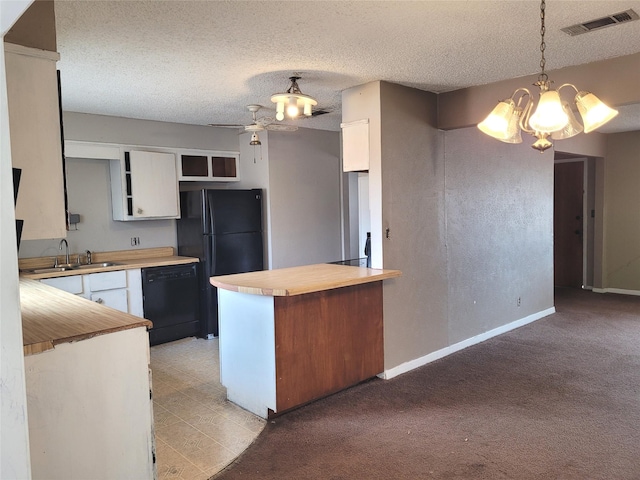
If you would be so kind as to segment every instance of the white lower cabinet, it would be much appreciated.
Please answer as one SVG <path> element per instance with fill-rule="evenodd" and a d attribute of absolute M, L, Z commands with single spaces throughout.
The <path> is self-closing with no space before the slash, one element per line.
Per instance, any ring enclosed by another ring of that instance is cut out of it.
<path fill-rule="evenodd" d="M 95 302 L 143 318 L 141 270 L 137 269 L 125 270 L 59 277 L 40 280 L 42 282 L 54 287 L 83 297 Z"/>
<path fill-rule="evenodd" d="M 82 275 L 75 275 L 73 276 L 59 277 L 53 278 L 49 278 L 40 280 L 41 282 L 56 288 L 60 289 L 69 293 L 81 295 L 83 292 L 83 282 Z"/>
<path fill-rule="evenodd" d="M 114 290 L 109 290 L 94 292 L 90 293 L 90 300 L 95 302 L 118 310 L 123 312 L 128 313 L 128 308 L 127 289 L 116 289 Z"/>
<path fill-rule="evenodd" d="M 84 296 L 97 303 L 128 313 L 128 304 L 126 270 L 105 272 L 83 275 L 83 284 L 85 284 L 84 292 Z"/>

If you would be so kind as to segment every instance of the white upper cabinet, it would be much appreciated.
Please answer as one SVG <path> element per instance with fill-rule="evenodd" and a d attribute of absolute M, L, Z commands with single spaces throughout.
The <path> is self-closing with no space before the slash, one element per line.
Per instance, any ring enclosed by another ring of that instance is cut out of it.
<path fill-rule="evenodd" d="M 66 226 L 62 152 L 56 62 L 60 56 L 56 53 L 5 43 L 5 61 L 12 163 L 12 167 L 22 169 L 16 208 L 16 218 L 24 220 L 22 240 L 57 238 L 66 237 Z"/>
<path fill-rule="evenodd" d="M 113 210 L 113 219 L 122 221 L 160 219 L 179 218 L 179 204 L 178 181 L 175 155 L 171 153 L 131 150 L 125 150 L 121 159 L 110 163 Z"/>
<path fill-rule="evenodd" d="M 343 160 L 343 172 L 364 171 L 369 171 L 369 123 L 367 119 L 341 124 L 342 132 Z"/>

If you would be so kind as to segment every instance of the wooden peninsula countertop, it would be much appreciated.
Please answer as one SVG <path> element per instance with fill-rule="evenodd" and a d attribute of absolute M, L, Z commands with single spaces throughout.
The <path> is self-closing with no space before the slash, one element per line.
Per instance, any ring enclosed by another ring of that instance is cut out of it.
<path fill-rule="evenodd" d="M 400 276 L 400 270 L 377 269 L 331 264 L 317 264 L 312 265 L 221 276 L 211 277 L 210 281 L 212 285 L 222 289 L 243 293 L 267 296 L 292 296 L 379 281 Z"/>
<path fill-rule="evenodd" d="M 151 321 L 98 304 L 31 279 L 20 278 L 20 292 L 23 332 L 23 346 L 25 355 L 38 353 L 55 348 L 57 344 L 71 342 L 90 338 L 95 336 L 143 326 L 149 328 L 153 326 Z"/>

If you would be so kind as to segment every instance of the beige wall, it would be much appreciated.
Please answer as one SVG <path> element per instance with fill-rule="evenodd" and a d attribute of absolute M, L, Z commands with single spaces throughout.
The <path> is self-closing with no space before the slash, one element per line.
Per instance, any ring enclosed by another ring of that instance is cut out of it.
<path fill-rule="evenodd" d="M 300 128 L 297 132 L 269 132 L 268 156 L 269 162 L 269 192 L 272 269 L 341 260 L 342 255 L 340 181 L 341 172 L 339 134 L 335 132 Z"/>
<path fill-rule="evenodd" d="M 553 309 L 553 152 L 541 155 L 527 145 L 506 145 L 484 136 L 474 127 L 444 133 L 436 128 L 436 95 L 384 82 L 375 82 L 343 92 L 343 115 L 345 122 L 370 117 L 371 144 L 380 143 L 380 161 L 372 154 L 369 177 L 380 181 L 379 187 L 370 182 L 370 200 L 380 196 L 380 209 L 371 208 L 374 249 L 376 234 L 381 243 L 384 268 L 400 269 L 403 273 L 400 278 L 385 282 L 384 294 L 385 342 L 385 370 L 401 371 L 420 365 L 420 359 L 463 343 L 487 332 Z"/>
<path fill-rule="evenodd" d="M 89 142 L 181 148 L 192 149 L 230 151 L 238 151 L 238 135 L 235 129 L 221 128 L 166 122 L 72 112 L 64 111 L 64 140 L 71 140 Z"/>
<path fill-rule="evenodd" d="M 52 51 L 57 51 L 54 0 L 36 0 L 5 35 L 5 42 Z"/>
<path fill-rule="evenodd" d="M 552 152 L 539 153 L 526 144 L 514 145 L 502 143 L 486 136 L 474 127 L 446 132 L 444 145 L 445 155 L 446 208 L 449 291 L 449 343 L 454 344 L 482 333 L 553 307 L 553 187 L 554 160 Z"/>
<path fill-rule="evenodd" d="M 447 284 L 445 201 L 445 172 L 443 142 L 443 133 L 435 129 L 436 95 L 430 93 L 381 81 L 380 92 L 381 131 L 377 132 L 381 139 L 382 239 L 384 267 L 403 271 L 402 277 L 384 283 L 384 313 L 385 371 L 448 345 Z M 385 238 L 388 227 L 390 238 Z"/>
<path fill-rule="evenodd" d="M 30 0 L 21 0 L 13 2 L 0 2 L 0 30 L 3 40 L 0 50 L 0 242 L 0 298 L 1 312 L 0 333 L 0 426 L 0 478 L 31 479 L 31 473 L 25 386 L 25 373 L 23 355 L 23 343 L 20 307 L 17 253 L 12 177 L 11 170 L 12 166 L 4 50 L 5 35 L 29 6 Z"/>
<path fill-rule="evenodd" d="M 604 241 L 603 288 L 630 290 L 640 292 L 640 131 L 607 135 L 607 154 L 604 164 Z"/>
<path fill-rule="evenodd" d="M 619 106 L 640 103 L 640 52 L 597 62 L 554 70 L 547 72 L 556 87 L 566 83 L 573 83 L 578 89 L 594 92 L 602 101 L 612 106 Z M 438 96 L 438 127 L 447 130 L 475 125 L 485 118 L 498 101 L 509 97 L 517 87 L 527 87 L 537 97 L 536 87 L 531 85 L 537 80 L 537 74 L 444 93 Z M 568 88 L 561 93 L 568 98 L 574 90 Z"/>

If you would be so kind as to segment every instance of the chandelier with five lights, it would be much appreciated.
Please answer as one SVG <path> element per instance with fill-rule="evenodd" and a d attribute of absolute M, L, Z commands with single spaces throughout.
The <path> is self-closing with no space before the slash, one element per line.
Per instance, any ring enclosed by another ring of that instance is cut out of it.
<path fill-rule="evenodd" d="M 556 90 L 550 88 L 552 83 L 545 71 L 545 6 L 545 0 L 541 0 L 540 10 L 541 26 L 540 32 L 541 38 L 540 50 L 541 54 L 541 72 L 535 85 L 541 89 L 535 110 L 531 92 L 525 87 L 516 89 L 509 99 L 500 101 L 493 111 L 477 126 L 482 132 L 505 143 L 522 143 L 521 130 L 537 138 L 532 147 L 542 153 L 553 145 L 549 139 L 558 140 L 569 138 L 583 132 L 588 133 L 602 126 L 617 115 L 618 111 L 607 106 L 592 93 L 578 90 L 573 84 L 563 84 Z M 573 88 L 576 93 L 573 101 L 582 119 L 582 125 L 577 119 L 569 103 L 561 98 L 560 91 L 566 87 Z"/>

